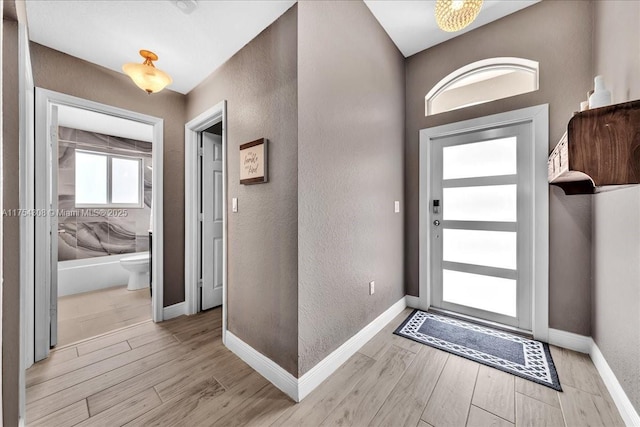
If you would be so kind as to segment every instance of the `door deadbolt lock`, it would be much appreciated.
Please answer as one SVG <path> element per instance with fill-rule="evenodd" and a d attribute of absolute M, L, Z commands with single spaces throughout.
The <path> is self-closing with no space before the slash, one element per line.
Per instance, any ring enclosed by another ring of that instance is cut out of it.
<path fill-rule="evenodd" d="M 439 226 L 440 225 L 440 221 L 438 220 L 434 220 L 433 223 L 435 226 Z"/>

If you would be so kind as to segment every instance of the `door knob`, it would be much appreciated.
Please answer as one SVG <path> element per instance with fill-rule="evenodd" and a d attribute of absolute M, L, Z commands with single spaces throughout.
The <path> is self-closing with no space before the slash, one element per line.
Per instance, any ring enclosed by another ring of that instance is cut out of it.
<path fill-rule="evenodd" d="M 439 226 L 440 225 L 440 221 L 438 220 L 434 220 L 433 223 L 435 226 Z"/>

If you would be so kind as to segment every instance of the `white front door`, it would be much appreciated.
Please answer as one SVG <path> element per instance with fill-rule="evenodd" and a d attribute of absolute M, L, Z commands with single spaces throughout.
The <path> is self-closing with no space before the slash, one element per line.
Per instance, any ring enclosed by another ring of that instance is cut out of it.
<path fill-rule="evenodd" d="M 531 123 L 524 123 L 450 135 L 432 140 L 430 160 L 430 210 L 429 215 L 431 266 L 431 306 L 437 308 L 531 331 L 531 253 L 532 249 L 531 220 L 532 193 L 531 152 Z"/>
<path fill-rule="evenodd" d="M 223 221 L 222 188 L 223 184 L 222 175 L 222 136 L 202 131 L 202 181 L 201 186 L 202 218 L 201 251 L 202 255 L 201 268 L 202 275 L 201 300 L 201 309 L 204 310 L 218 306 L 222 304 L 222 285 Z"/>

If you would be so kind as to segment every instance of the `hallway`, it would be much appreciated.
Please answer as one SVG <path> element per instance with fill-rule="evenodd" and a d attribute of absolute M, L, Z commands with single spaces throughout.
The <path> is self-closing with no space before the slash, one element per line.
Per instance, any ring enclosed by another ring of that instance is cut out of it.
<path fill-rule="evenodd" d="M 477 426 L 481 425 L 622 426 L 623 422 L 588 356 L 554 347 L 552 351 L 564 393 L 556 391 L 391 334 L 411 310 L 406 309 L 303 401 L 297 405 L 222 345 L 221 338 L 221 312 L 219 308 L 194 316 L 182 317 L 158 324 L 147 322 L 53 351 L 49 359 L 33 366 L 27 373 L 27 424 L 34 426 L 119 426 L 282 425 L 292 426 L 343 425 Z"/>

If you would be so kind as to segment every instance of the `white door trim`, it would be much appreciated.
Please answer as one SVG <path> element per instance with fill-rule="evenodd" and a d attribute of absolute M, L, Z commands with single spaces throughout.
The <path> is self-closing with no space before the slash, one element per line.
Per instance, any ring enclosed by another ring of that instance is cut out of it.
<path fill-rule="evenodd" d="M 224 344 L 226 340 L 227 302 L 226 298 L 227 276 L 227 209 L 226 205 L 227 169 L 226 163 L 227 155 L 226 120 L 226 101 L 222 101 L 189 121 L 185 126 L 185 300 L 187 307 L 186 314 L 191 315 L 199 312 L 198 301 L 198 256 L 199 252 L 198 241 L 198 184 L 199 178 L 198 173 L 198 133 L 221 121 L 222 125 L 222 136 L 223 166 L 222 170 L 223 182 L 222 196 L 223 216 L 223 257 L 222 266 L 223 270 L 222 339 Z"/>
<path fill-rule="evenodd" d="M 546 342 L 548 338 L 548 262 L 549 254 L 548 219 L 549 211 L 547 170 L 548 148 L 548 103 L 537 106 L 420 130 L 419 179 L 419 267 L 420 309 L 430 308 L 431 278 L 430 265 L 430 229 L 428 216 L 430 199 L 430 174 L 428 170 L 431 140 L 445 136 L 466 132 L 478 131 L 492 127 L 530 122 L 532 133 L 532 167 L 533 179 L 532 186 L 533 202 L 531 211 L 533 231 L 532 272 L 532 331 L 535 338 Z"/>
<path fill-rule="evenodd" d="M 34 192 L 35 188 L 34 177 L 34 116 L 35 89 L 30 58 L 29 43 L 26 25 L 19 23 L 19 165 L 19 208 L 31 211 L 34 207 Z M 21 216 L 20 221 L 20 359 L 19 386 L 19 411 L 20 421 L 24 424 L 26 409 L 26 389 L 25 370 L 34 364 L 34 268 L 34 244 L 35 222 L 33 217 Z"/>
<path fill-rule="evenodd" d="M 48 113 L 51 105 L 63 105 L 92 111 L 147 124 L 153 126 L 152 157 L 153 176 L 152 180 L 153 244 L 152 248 L 154 259 L 152 270 L 153 295 L 152 300 L 152 317 L 154 322 L 163 321 L 163 131 L 163 119 L 99 103 L 41 88 L 36 88 L 36 123 L 35 128 L 36 142 L 35 151 L 36 159 L 41 159 L 39 169 L 46 169 L 46 165 L 42 161 L 45 157 L 47 146 L 40 141 L 47 141 Z M 37 312 L 43 310 L 43 306 L 49 307 L 46 280 L 47 273 L 45 264 L 36 262 L 35 274 L 36 278 L 35 284 L 36 320 L 35 331 L 26 329 L 27 338 L 33 339 L 36 331 L 42 331 L 37 335 L 35 354 L 37 360 L 48 355 L 48 341 L 44 332 L 48 327 L 48 316 Z M 45 217 L 40 222 L 36 217 L 36 259 L 45 259 L 49 251 L 46 245 L 38 243 L 46 232 Z M 35 184 L 36 192 L 35 209 L 46 209 L 46 197 L 41 189 L 47 188 L 44 175 L 37 175 Z M 30 171 L 35 172 L 37 165 Z"/>

